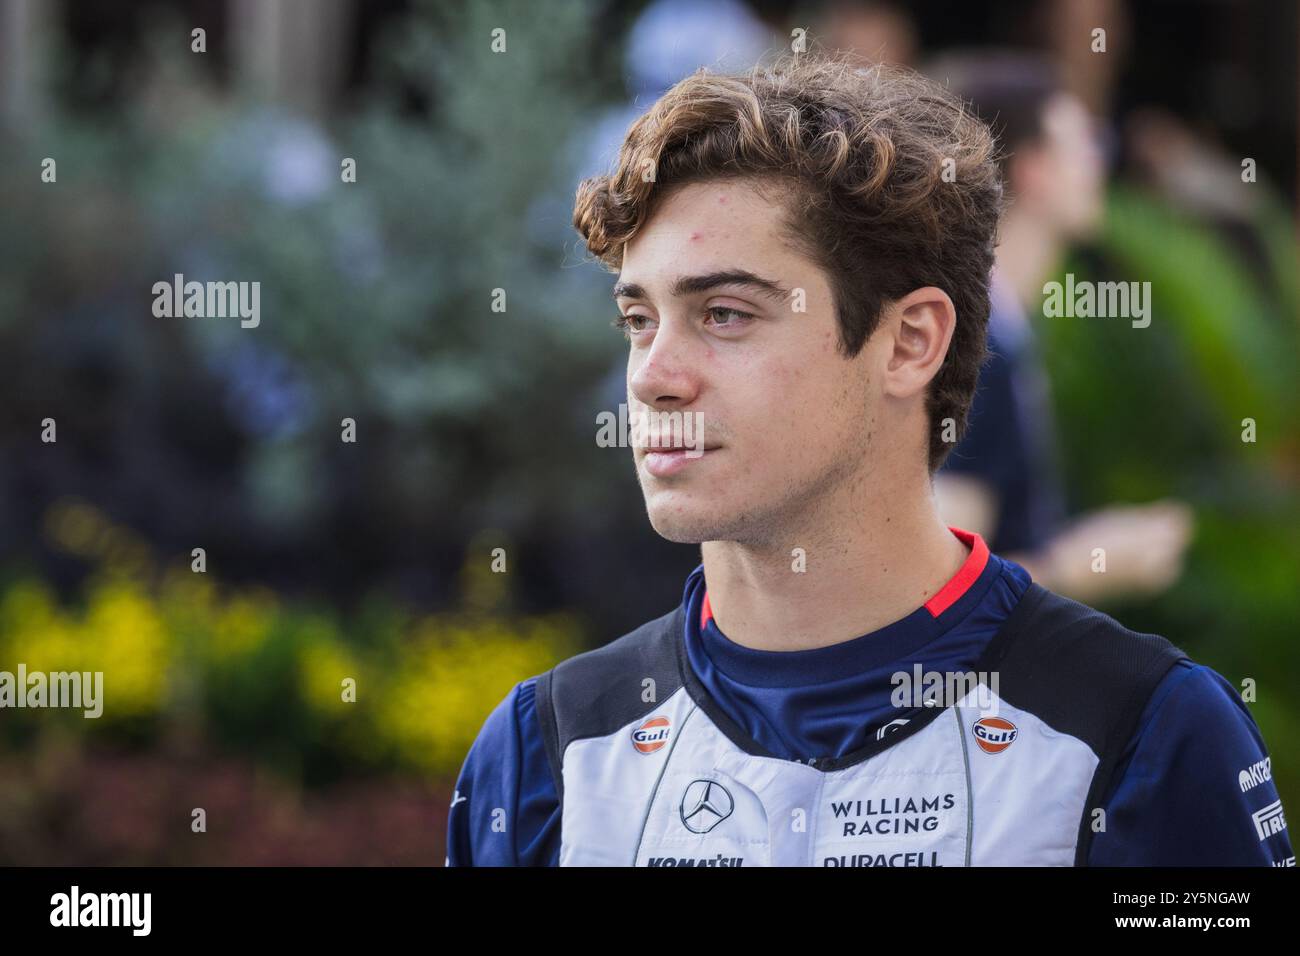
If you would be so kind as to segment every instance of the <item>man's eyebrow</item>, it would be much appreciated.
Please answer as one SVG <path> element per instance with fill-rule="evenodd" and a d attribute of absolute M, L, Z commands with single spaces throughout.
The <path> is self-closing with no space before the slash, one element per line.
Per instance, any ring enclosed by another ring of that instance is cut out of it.
<path fill-rule="evenodd" d="M 736 285 L 750 288 L 766 297 L 783 302 L 790 296 L 790 292 L 774 281 L 760 277 L 746 270 L 733 269 L 692 276 L 680 276 L 673 284 L 670 291 L 672 296 L 681 297 L 706 291 L 725 285 Z M 647 298 L 643 287 L 636 283 L 618 282 L 613 289 L 613 298 Z"/>

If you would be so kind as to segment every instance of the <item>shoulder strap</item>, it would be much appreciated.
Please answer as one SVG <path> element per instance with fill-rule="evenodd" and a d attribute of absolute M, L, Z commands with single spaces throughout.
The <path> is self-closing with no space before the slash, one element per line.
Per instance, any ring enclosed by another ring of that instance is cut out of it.
<path fill-rule="evenodd" d="M 1099 757 L 1080 822 L 1075 864 L 1084 866 L 1092 839 L 1091 812 L 1099 806 L 1152 693 L 1172 666 L 1188 655 L 1161 636 L 1131 631 L 1104 613 L 1031 583 L 1012 618 L 987 647 L 980 669 L 998 671 L 999 695 L 1012 705 L 1032 713 L 1057 730 L 1083 740 Z"/>
<path fill-rule="evenodd" d="M 652 711 L 682 686 L 674 644 L 683 632 L 684 612 L 680 605 L 671 612 L 641 626 L 605 646 L 565 660 L 540 676 L 536 686 L 537 714 L 557 792 L 563 804 L 562 758 L 569 743 L 575 740 L 606 735 Z M 654 681 L 654 700 L 648 702 L 643 699 L 646 678 Z"/>

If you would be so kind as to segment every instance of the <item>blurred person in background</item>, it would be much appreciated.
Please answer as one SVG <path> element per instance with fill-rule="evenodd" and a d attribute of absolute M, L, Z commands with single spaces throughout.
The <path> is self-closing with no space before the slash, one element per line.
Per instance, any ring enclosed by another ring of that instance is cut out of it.
<path fill-rule="evenodd" d="M 902 65 L 913 65 L 919 45 L 919 36 L 913 19 L 905 8 L 896 3 L 882 0 L 832 0 L 819 12 L 815 34 L 827 49 L 846 53 L 869 64 L 881 62 Z"/>
<path fill-rule="evenodd" d="M 585 135 L 574 144 L 574 172 L 581 177 L 606 172 L 614 166 L 627 128 L 674 84 L 701 67 L 724 71 L 743 68 L 760 60 L 780 40 L 743 0 L 653 0 L 635 19 L 624 43 L 624 76 L 628 97 L 597 116 Z M 571 226 L 566 215 L 564 225 L 566 232 Z"/>
<path fill-rule="evenodd" d="M 1142 505 L 1114 505 L 1067 520 L 1057 457 L 1057 443 L 1047 379 L 1030 319 L 1069 244 L 1093 236 L 1101 218 L 1105 161 L 1090 113 L 1079 98 L 1067 91 L 1051 62 L 1028 52 L 950 53 L 931 64 L 928 72 L 970 102 L 998 136 L 1008 207 L 1002 219 L 990 291 L 989 358 L 982 370 L 966 433 L 935 478 L 936 495 L 946 522 L 987 536 L 994 551 L 1009 555 L 1046 587 L 1081 601 L 1100 601 L 1119 594 L 1155 594 L 1167 588 L 1179 578 L 1192 527 L 1191 511 L 1183 502 L 1168 500 Z M 1093 548 L 1105 548 L 1106 574 L 1092 572 Z"/>

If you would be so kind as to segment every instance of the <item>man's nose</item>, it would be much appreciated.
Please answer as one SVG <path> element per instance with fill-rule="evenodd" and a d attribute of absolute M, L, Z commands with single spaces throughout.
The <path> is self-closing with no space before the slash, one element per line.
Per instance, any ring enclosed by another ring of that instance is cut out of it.
<path fill-rule="evenodd" d="M 661 323 L 649 348 L 639 354 L 634 350 L 630 358 L 628 385 L 630 396 L 645 405 L 652 406 L 675 403 L 686 404 L 693 400 L 698 390 L 698 377 L 695 370 L 695 344 L 689 330 L 671 321 Z"/>

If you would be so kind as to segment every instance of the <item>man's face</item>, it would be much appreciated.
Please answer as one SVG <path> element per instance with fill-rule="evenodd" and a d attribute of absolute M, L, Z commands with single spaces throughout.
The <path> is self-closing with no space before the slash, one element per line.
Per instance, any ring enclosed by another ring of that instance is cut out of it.
<path fill-rule="evenodd" d="M 648 438 L 633 454 L 652 525 L 664 538 L 685 543 L 720 540 L 784 542 L 806 512 L 830 490 L 867 470 L 869 437 L 878 396 L 866 369 L 878 356 L 871 342 L 851 361 L 837 351 L 838 331 L 829 284 L 821 269 L 789 247 L 782 237 L 782 211 L 743 180 L 706 182 L 673 189 L 625 249 L 615 299 L 629 324 L 628 415 L 654 414 L 658 433 L 667 411 L 702 423 L 702 442 L 690 435 L 686 444 L 704 448 L 704 453 L 656 451 L 664 444 Z"/>

